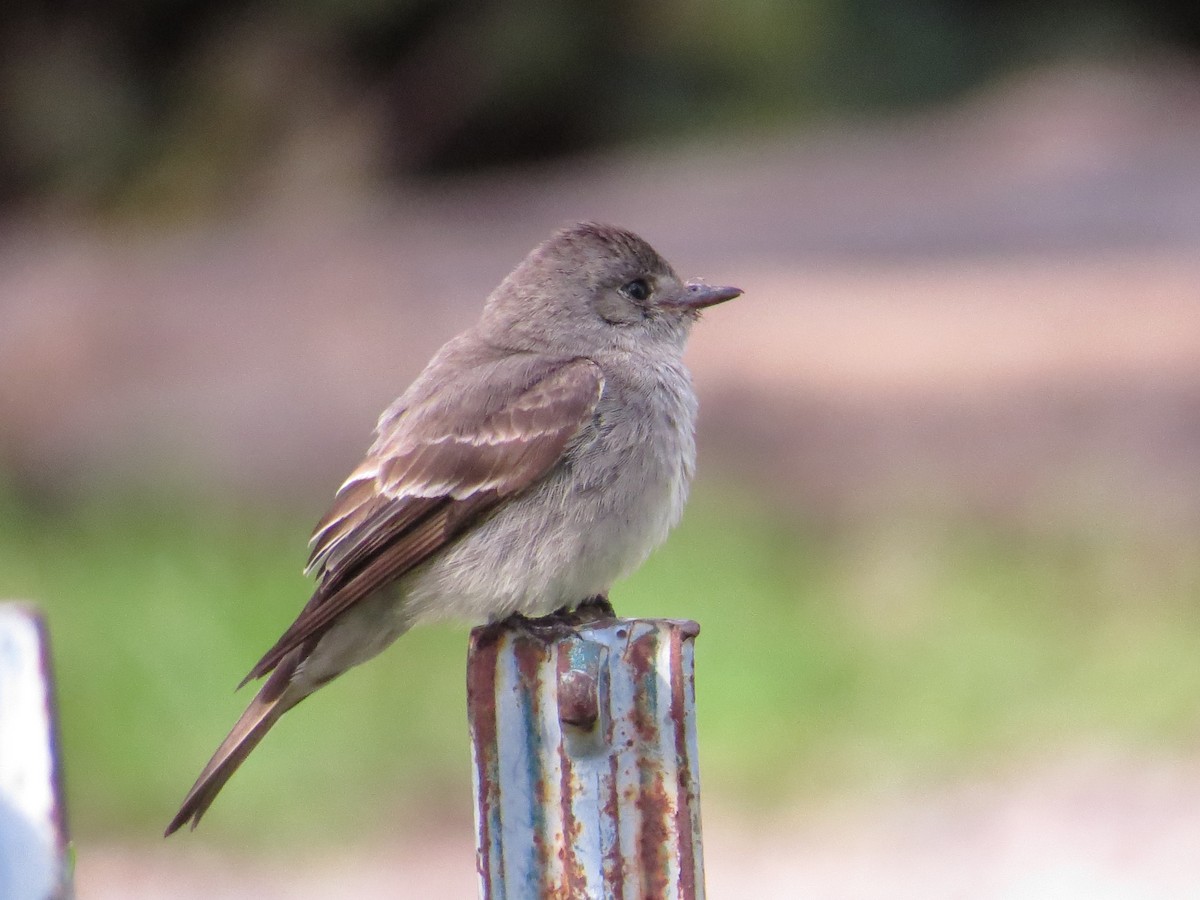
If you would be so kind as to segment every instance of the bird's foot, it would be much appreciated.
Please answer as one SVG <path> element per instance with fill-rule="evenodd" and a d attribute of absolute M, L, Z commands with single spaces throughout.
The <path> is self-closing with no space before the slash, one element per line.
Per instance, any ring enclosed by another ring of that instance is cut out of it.
<path fill-rule="evenodd" d="M 596 595 L 583 602 L 571 613 L 578 624 L 589 624 L 600 620 L 616 618 L 616 613 L 606 595 Z"/>
<path fill-rule="evenodd" d="M 606 595 L 597 595 L 584 601 L 573 608 L 565 606 L 556 610 L 547 617 L 566 622 L 574 626 L 590 624 L 605 619 L 611 619 L 616 617 L 615 612 Z"/>
<path fill-rule="evenodd" d="M 503 620 L 501 624 L 515 628 L 543 641 L 556 640 L 575 635 L 579 627 L 607 619 L 615 618 L 615 612 L 605 595 L 597 595 L 581 603 L 574 608 L 565 606 L 559 608 L 547 615 L 539 617 L 529 617 L 516 613 Z"/>

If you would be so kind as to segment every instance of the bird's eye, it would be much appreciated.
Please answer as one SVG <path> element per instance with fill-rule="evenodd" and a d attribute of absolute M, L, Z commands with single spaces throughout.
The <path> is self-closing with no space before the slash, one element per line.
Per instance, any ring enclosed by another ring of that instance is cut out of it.
<path fill-rule="evenodd" d="M 650 293 L 650 288 L 646 280 L 640 278 L 627 283 L 621 290 L 631 299 L 638 302 L 646 300 Z"/>

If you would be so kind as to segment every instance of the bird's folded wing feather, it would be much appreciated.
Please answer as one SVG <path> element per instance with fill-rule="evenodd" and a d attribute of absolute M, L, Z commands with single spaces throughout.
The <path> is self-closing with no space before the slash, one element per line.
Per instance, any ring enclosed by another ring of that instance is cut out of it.
<path fill-rule="evenodd" d="M 314 530 L 308 570 L 318 572 L 318 587 L 300 615 L 248 675 L 246 681 L 268 674 L 289 651 L 318 639 L 341 613 L 385 584 L 405 574 L 455 538 L 494 505 L 532 486 L 558 463 L 569 443 L 591 419 L 604 385 L 598 366 L 586 359 L 510 358 L 493 362 L 486 376 L 462 383 L 448 382 L 424 398 L 390 412 L 381 422 L 378 437 L 365 459 L 338 491 L 331 509 Z"/>

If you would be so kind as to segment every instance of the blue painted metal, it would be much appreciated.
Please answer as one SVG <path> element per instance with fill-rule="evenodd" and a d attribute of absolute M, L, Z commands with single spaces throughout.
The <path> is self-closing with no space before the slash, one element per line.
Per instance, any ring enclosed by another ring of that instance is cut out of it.
<path fill-rule="evenodd" d="M 8 900 L 58 900 L 72 896 L 70 854 L 61 796 L 61 782 L 58 764 L 54 699 L 45 626 L 39 613 L 25 604 L 0 603 L 0 896 Z"/>
<path fill-rule="evenodd" d="M 468 697 L 475 780 L 478 869 L 483 900 L 526 900 L 530 898 L 594 898 L 699 900 L 704 893 L 694 696 L 694 642 L 699 626 L 682 621 L 605 619 L 572 628 L 545 629 L 506 624 L 480 627 L 473 632 L 468 663 Z"/>

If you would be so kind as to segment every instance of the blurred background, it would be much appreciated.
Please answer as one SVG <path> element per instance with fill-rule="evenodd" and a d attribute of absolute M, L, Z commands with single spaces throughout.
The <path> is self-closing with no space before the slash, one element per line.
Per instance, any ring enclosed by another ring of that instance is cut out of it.
<path fill-rule="evenodd" d="M 699 478 L 683 525 L 643 570 L 612 593 L 620 614 L 698 619 L 698 696 L 709 890 L 715 896 L 917 897 L 1170 897 L 1195 890 L 1200 827 L 1200 19 L 1195 4 L 1109 0 L 1042 5 L 1022 0 L 652 0 L 606 4 L 539 0 L 249 0 L 11 1 L 0 7 L 0 596 L 39 601 L 53 636 L 79 897 L 473 896 L 474 868 L 464 690 L 465 626 L 423 630 L 289 714 L 225 791 L 196 834 L 158 837 L 195 775 L 249 698 L 231 690 L 308 598 L 301 570 L 309 530 L 368 442 L 375 418 L 444 340 L 473 321 L 487 292 L 539 239 L 574 219 L 610 220 L 641 232 L 684 273 L 744 287 L 745 297 L 708 315 L 688 352 L 702 401 Z"/>

